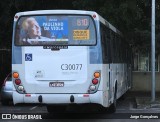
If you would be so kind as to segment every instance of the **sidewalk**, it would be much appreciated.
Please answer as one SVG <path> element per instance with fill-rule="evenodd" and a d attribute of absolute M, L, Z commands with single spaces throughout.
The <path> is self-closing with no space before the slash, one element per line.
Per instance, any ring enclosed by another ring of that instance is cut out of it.
<path fill-rule="evenodd" d="M 127 96 L 130 97 L 135 97 L 136 103 L 136 108 L 139 109 L 149 109 L 156 108 L 160 109 L 160 92 L 158 92 L 156 93 L 156 97 L 155 102 L 151 102 L 151 98 L 152 100 L 151 96 L 151 92 L 137 92 L 129 91 Z"/>
<path fill-rule="evenodd" d="M 158 98 L 156 98 L 155 102 L 151 102 L 151 97 L 136 97 L 136 102 L 138 110 L 139 109 L 145 109 L 156 108 L 160 108 L 160 97 Z"/>

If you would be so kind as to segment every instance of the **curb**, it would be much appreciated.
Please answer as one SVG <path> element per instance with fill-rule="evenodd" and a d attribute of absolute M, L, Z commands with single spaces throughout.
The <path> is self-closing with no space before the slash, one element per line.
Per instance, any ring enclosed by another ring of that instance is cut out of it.
<path fill-rule="evenodd" d="M 137 97 L 135 98 L 136 100 L 137 109 L 145 109 L 156 108 L 160 108 L 160 98 L 157 98 L 155 102 L 153 102 L 155 103 L 151 102 L 151 98 L 149 97 Z"/>

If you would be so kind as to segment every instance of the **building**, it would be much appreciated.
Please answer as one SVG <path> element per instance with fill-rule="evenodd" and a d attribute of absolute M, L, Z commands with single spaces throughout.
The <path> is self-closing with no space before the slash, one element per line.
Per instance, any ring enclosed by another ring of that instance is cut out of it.
<path fill-rule="evenodd" d="M 133 73 L 132 90 L 135 91 L 151 91 L 152 87 L 152 83 L 151 68 L 151 55 L 148 53 L 135 53 L 133 57 L 134 60 Z M 160 91 L 160 74 L 159 72 L 160 68 L 159 69 L 160 62 L 159 57 L 157 54 L 156 56 L 155 68 L 156 72 L 155 74 L 156 80 L 156 91 Z"/>

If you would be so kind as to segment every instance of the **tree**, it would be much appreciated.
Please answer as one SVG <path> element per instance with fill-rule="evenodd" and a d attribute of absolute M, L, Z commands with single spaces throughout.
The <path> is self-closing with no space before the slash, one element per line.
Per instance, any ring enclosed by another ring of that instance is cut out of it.
<path fill-rule="evenodd" d="M 97 12 L 112 24 L 122 32 L 125 36 L 129 43 L 133 45 L 133 47 L 135 50 L 144 52 L 146 51 L 150 51 L 151 33 L 151 1 L 149 0 L 106 0 L 80 0 L 78 1 L 74 1 L 73 3 L 74 7 L 78 9 L 89 10 L 93 10 Z M 159 47 L 160 33 L 159 35 L 160 25 L 160 1 L 157 1 L 156 6 L 156 12 L 157 10 L 156 19 L 156 41 L 157 47 Z M 159 50 L 160 48 L 158 48 L 157 52 L 159 52 Z"/>
<path fill-rule="evenodd" d="M 105 18 L 108 21 L 121 31 L 129 42 L 131 44 L 138 50 L 143 50 L 148 51 L 150 50 L 151 30 L 151 0 L 77 0 L 67 0 L 69 1 L 61 0 L 30 0 L 32 1 L 24 0 L 4 0 L 6 1 L 1 1 L 0 8 L 2 14 L 0 16 L 1 17 L 0 24 L 3 29 L 0 30 L 0 39 L 4 41 L 0 41 L 0 47 L 3 48 L 1 47 L 11 48 L 11 47 L 13 20 L 15 13 L 22 11 L 38 10 L 53 9 L 71 9 L 88 10 L 95 11 Z M 156 1 L 156 41 L 157 47 L 160 47 L 159 45 L 160 35 L 159 33 L 160 29 L 160 1 Z"/>

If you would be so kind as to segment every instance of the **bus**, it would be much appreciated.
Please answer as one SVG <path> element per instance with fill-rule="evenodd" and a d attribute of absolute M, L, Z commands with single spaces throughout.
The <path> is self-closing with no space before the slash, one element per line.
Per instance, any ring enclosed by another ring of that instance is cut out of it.
<path fill-rule="evenodd" d="M 14 17 L 12 44 L 12 80 L 14 85 L 13 92 L 13 100 L 14 104 L 23 103 L 33 103 L 46 105 L 48 112 L 59 111 L 65 110 L 67 105 L 76 104 L 78 105 L 93 104 L 100 106 L 105 110 L 116 111 L 116 100 L 122 96 L 127 90 L 131 88 L 132 70 L 132 53 L 130 46 L 124 38 L 120 31 L 103 18 L 97 13 L 93 11 L 71 10 L 39 10 L 35 11 L 18 12 Z"/>

